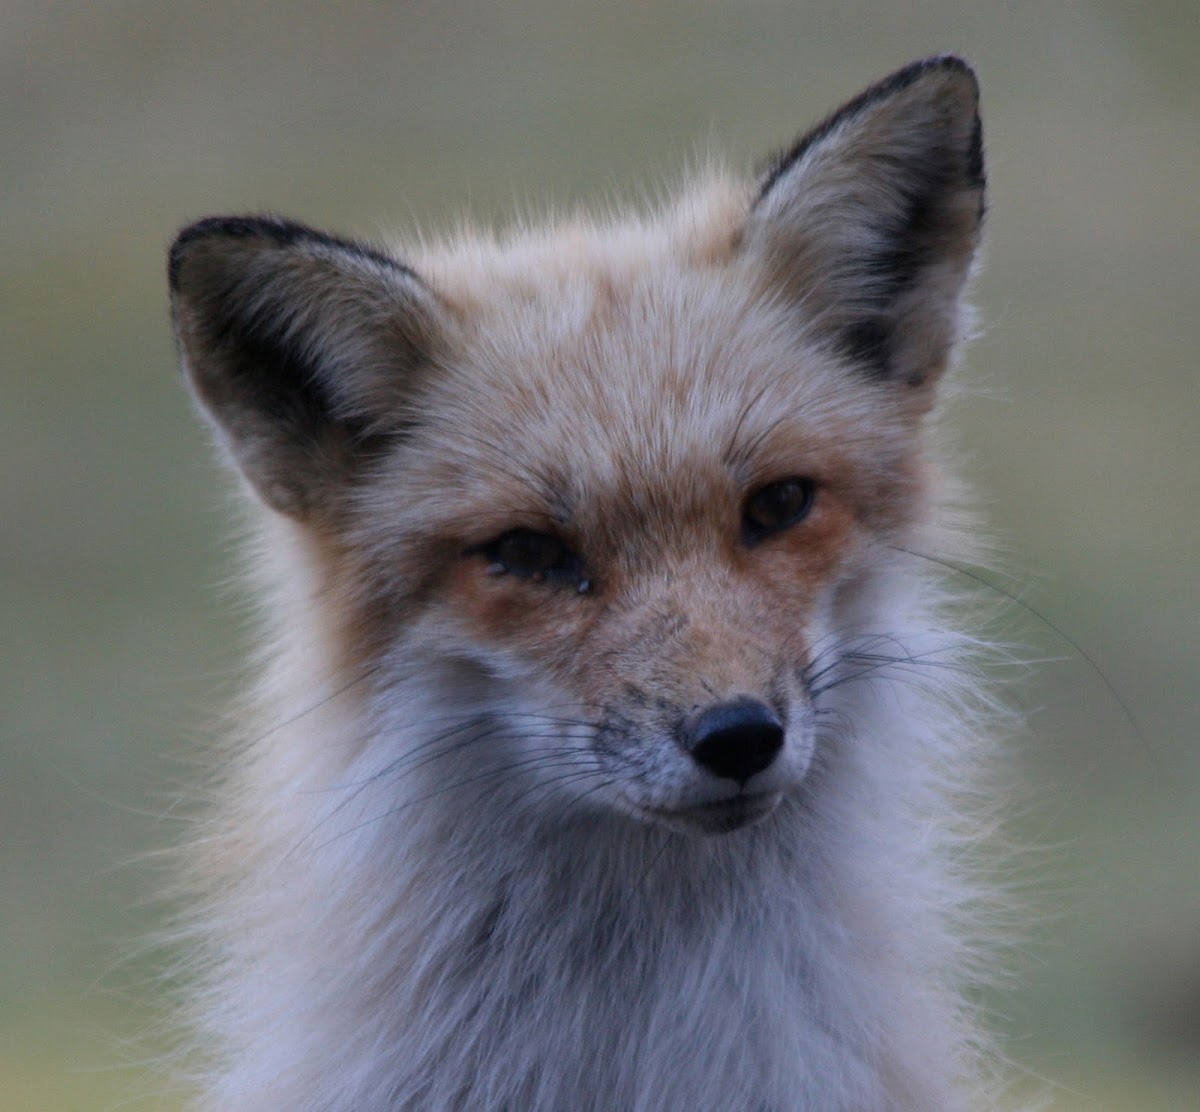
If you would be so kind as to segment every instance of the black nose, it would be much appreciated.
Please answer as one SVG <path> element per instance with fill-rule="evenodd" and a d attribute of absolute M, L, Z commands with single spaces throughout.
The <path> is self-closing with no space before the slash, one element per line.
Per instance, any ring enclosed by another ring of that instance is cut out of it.
<path fill-rule="evenodd" d="M 711 706 L 702 712 L 685 733 L 688 751 L 698 763 L 718 776 L 735 780 L 743 786 L 749 778 L 768 767 L 783 747 L 784 728 L 772 710 L 761 702 L 749 697 L 740 697 L 733 700 Z"/>

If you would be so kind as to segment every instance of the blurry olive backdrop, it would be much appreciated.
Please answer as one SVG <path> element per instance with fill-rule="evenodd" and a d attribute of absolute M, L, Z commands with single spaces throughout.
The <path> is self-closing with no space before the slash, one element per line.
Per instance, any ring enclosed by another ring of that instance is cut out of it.
<path fill-rule="evenodd" d="M 137 1062 L 157 1048 L 140 1040 L 158 995 L 135 946 L 158 914 L 151 900 L 162 878 L 138 856 L 178 836 L 170 814 L 204 747 L 204 725 L 235 680 L 239 645 L 224 484 L 178 381 L 166 317 L 163 252 L 180 223 L 213 212 L 273 209 L 350 235 L 446 225 L 465 209 L 486 223 L 513 212 L 640 196 L 710 148 L 747 167 L 874 78 L 916 57 L 951 49 L 968 54 L 982 73 L 991 187 L 988 266 L 976 290 L 987 327 L 969 362 L 978 393 L 953 411 L 969 469 L 1007 543 L 1008 586 L 1083 645 L 1138 719 L 1144 744 L 1103 681 L 1067 642 L 1010 606 L 1011 628 L 1048 661 L 1019 698 L 1032 717 L 1014 760 L 1028 787 L 1016 833 L 1038 847 L 1018 869 L 1030 908 L 1028 936 L 1014 957 L 1015 983 L 988 999 L 1015 1065 L 1054 1084 L 1055 1109 L 1200 1109 L 1200 592 L 1196 586 L 1200 507 L 1200 19 L 1185 0 L 1090 0 L 993 4 L 748 2 L 263 4 L 38 1 L 0 4 L 0 921 L 0 1109 L 173 1108 Z"/>

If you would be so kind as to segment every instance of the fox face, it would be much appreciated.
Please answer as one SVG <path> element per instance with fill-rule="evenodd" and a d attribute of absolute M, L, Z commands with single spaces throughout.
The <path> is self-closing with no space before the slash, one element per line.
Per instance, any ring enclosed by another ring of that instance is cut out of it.
<path fill-rule="evenodd" d="M 183 231 L 170 257 L 174 319 L 188 381 L 225 451 L 313 569 L 313 598 L 349 682 L 369 676 L 363 697 L 380 736 L 417 736 L 409 751 L 430 779 L 508 795 L 531 808 L 594 810 L 690 833 L 721 834 L 763 819 L 806 790 L 822 760 L 823 718 L 837 714 L 836 682 L 848 643 L 881 633 L 876 594 L 889 554 L 911 542 L 933 505 L 923 423 L 961 330 L 960 302 L 982 221 L 983 182 L 976 82 L 964 63 L 945 57 L 913 66 L 860 96 L 784 152 L 755 183 L 713 178 L 656 215 L 391 252 L 271 217 L 211 218 Z"/>
<path fill-rule="evenodd" d="M 815 345 L 805 352 L 789 338 L 786 313 L 754 303 L 719 271 L 691 276 L 692 289 L 681 295 L 678 275 L 668 292 L 607 276 L 622 293 L 581 290 L 579 319 L 555 337 L 516 333 L 502 352 L 493 337 L 481 404 L 448 384 L 432 387 L 413 430 L 374 476 L 360 520 L 365 542 L 415 498 L 412 529 L 403 525 L 360 595 L 374 601 L 404 584 L 421 583 L 422 601 L 400 604 L 406 640 L 446 659 L 463 660 L 508 693 L 544 692 L 526 713 L 578 720 L 580 735 L 552 730 L 554 746 L 577 745 L 591 804 L 612 803 L 645 819 L 722 831 L 764 814 L 802 780 L 815 750 L 814 660 L 839 624 L 841 604 L 877 545 L 901 529 L 916 497 L 917 475 L 886 387 L 866 390 Z M 543 729 L 527 760 L 548 748 Z M 570 771 L 548 760 L 551 776 Z"/>

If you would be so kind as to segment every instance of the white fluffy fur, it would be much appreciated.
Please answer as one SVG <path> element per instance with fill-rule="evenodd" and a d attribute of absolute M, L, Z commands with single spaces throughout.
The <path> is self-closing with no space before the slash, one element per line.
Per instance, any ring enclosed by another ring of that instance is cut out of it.
<path fill-rule="evenodd" d="M 916 459 L 922 488 L 903 524 L 856 531 L 855 551 L 802 616 L 809 674 L 845 682 L 794 694 L 787 752 L 793 774 L 778 808 L 759 823 L 715 837 L 684 833 L 635 818 L 592 755 L 585 700 L 512 648 L 497 649 L 455 616 L 400 618 L 377 657 L 347 660 L 343 609 L 326 542 L 304 521 L 264 512 L 251 564 L 268 599 L 269 647 L 252 704 L 225 756 L 220 808 L 194 854 L 206 901 L 196 918 L 204 966 L 191 1011 L 206 1058 L 201 1106 L 214 1112 L 504 1109 L 714 1112 L 934 1112 L 983 1107 L 978 1031 L 962 992 L 977 970 L 970 945 L 978 896 L 966 870 L 988 742 L 967 639 L 954 632 L 935 564 L 912 553 L 962 557 L 918 404 L 887 401 L 919 386 L 870 384 L 828 351 L 816 325 L 837 312 L 824 305 L 797 331 L 790 289 L 763 296 L 749 276 L 789 251 L 777 239 L 730 263 L 752 193 L 720 184 L 656 221 L 403 254 L 456 309 L 459 331 L 428 406 L 454 416 L 358 494 L 346 544 L 384 563 L 461 492 L 432 478 L 458 435 L 459 465 L 476 451 L 465 430 L 510 437 L 508 459 L 559 449 L 598 485 L 666 479 L 686 490 L 690 453 L 726 437 L 743 407 L 765 430 L 777 410 L 800 410 L 815 438 L 829 426 L 885 480 L 898 453 Z M 578 333 L 613 275 L 623 290 L 668 283 L 658 316 L 595 341 L 588 357 L 608 376 L 567 386 L 530 363 Z M 973 238 L 929 280 L 934 305 L 907 339 L 906 359 L 926 351 L 935 378 L 960 329 L 956 312 Z M 724 606 L 703 558 L 692 587 L 640 584 L 665 606 Z M 568 427 L 559 414 L 587 408 L 588 391 L 625 399 L 592 428 Z M 519 376 L 551 401 L 536 422 L 503 392 Z M 707 368 L 693 394 L 671 395 L 678 362 Z M 179 317 L 186 362 L 206 357 L 188 338 L 187 305 Z M 794 360 L 806 366 L 799 379 L 770 371 Z M 794 265 L 820 270 L 820 244 Z M 205 397 L 226 439 L 240 436 Z M 856 135 L 854 116 L 828 142 Z"/>
<path fill-rule="evenodd" d="M 921 682 L 918 665 L 882 682 L 849 683 L 829 706 L 853 725 L 854 747 L 843 748 L 817 794 L 787 803 L 781 821 L 709 840 L 636 826 L 622 815 L 571 812 L 571 806 L 513 810 L 505 786 L 478 780 L 477 754 L 464 753 L 465 769 L 432 760 L 421 775 L 388 775 L 392 764 L 418 752 L 479 694 L 421 673 L 391 686 L 369 722 L 355 700 L 323 690 L 318 679 L 336 673 L 320 652 L 301 569 L 289 566 L 288 634 L 262 688 L 262 727 L 284 721 L 241 767 L 236 890 L 223 887 L 207 928 L 220 942 L 201 1021 L 220 1062 L 205 1109 L 596 1109 L 946 1110 L 982 1108 L 976 1030 L 959 994 L 972 957 L 961 941 L 978 895 L 956 872 L 977 838 L 965 802 L 978 769 L 980 732 L 956 679 Z M 934 652 L 947 667 L 960 660 L 935 633 L 922 569 L 898 560 L 872 584 L 883 613 L 861 616 L 866 628 L 886 628 L 914 654 Z M 465 950 L 501 886 L 525 900 L 503 938 Z M 360 757 L 344 766 L 334 755 L 356 748 Z"/>

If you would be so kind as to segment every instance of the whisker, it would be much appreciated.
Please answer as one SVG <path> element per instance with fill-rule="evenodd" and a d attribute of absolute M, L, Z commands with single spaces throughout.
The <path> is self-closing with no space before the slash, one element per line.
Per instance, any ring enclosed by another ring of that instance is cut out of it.
<path fill-rule="evenodd" d="M 248 746 L 255 746 L 282 730 L 329 704 L 334 700 L 378 673 L 383 664 L 377 663 L 366 668 L 353 678 L 347 681 L 323 698 L 285 719 L 276 723 L 263 732 L 248 741 Z"/>
<path fill-rule="evenodd" d="M 652 872 L 663 858 L 670 847 L 671 843 L 667 832 L 663 831 L 663 840 L 660 848 L 651 858 L 643 871 L 637 888 L 644 894 L 648 893 L 646 886 Z"/>
<path fill-rule="evenodd" d="M 495 729 L 482 732 L 430 756 L 430 759 L 449 754 L 468 745 L 496 736 L 501 728 L 501 722 L 524 717 L 543 725 L 569 727 L 587 727 L 587 720 L 546 715 L 535 712 L 490 712 L 483 714 L 474 712 L 469 715 L 440 716 L 423 721 L 427 723 L 460 719 L 457 723 L 420 743 L 383 767 L 358 780 L 349 780 L 325 787 L 305 790 L 305 794 L 322 794 L 363 788 L 394 772 L 401 770 L 407 763 L 419 768 L 426 761 L 418 759 L 430 749 L 475 726 L 494 723 Z M 520 736 L 534 738 L 559 735 L 557 731 L 553 735 L 534 734 L 522 730 Z M 360 742 L 372 737 L 372 731 L 360 735 Z"/>
<path fill-rule="evenodd" d="M 843 660 L 845 655 L 843 651 L 846 646 L 858 644 L 865 648 L 881 642 L 895 644 L 899 647 L 903 647 L 897 638 L 887 634 L 873 633 L 868 635 L 854 634 L 846 635 L 841 637 L 815 655 L 806 667 L 801 670 L 801 680 L 808 687 L 839 665 Z M 828 658 L 832 658 L 829 663 L 816 672 L 811 670 Z"/>
<path fill-rule="evenodd" d="M 531 767 L 553 767 L 556 761 L 563 761 L 564 756 L 571 756 L 578 759 L 585 757 L 578 749 L 562 750 L 562 756 L 544 753 L 484 770 L 472 776 L 464 777 L 435 789 L 425 794 L 388 809 L 373 817 L 362 821 L 339 832 L 333 837 L 313 847 L 313 852 L 318 852 L 339 840 L 369 826 L 395 816 L 412 807 L 472 784 L 507 775 L 514 771 Z M 568 767 L 570 762 L 564 761 Z"/>
<path fill-rule="evenodd" d="M 942 645 L 920 652 L 913 652 L 894 634 L 875 632 L 868 634 L 843 637 L 815 656 L 800 672 L 801 681 L 809 691 L 810 698 L 814 700 L 824 693 L 852 681 L 866 678 L 888 668 L 901 672 L 905 667 L 939 669 L 970 675 L 971 669 L 962 663 L 937 658 L 952 651 L 952 646 Z M 865 665 L 848 675 L 837 676 L 837 671 L 848 663 Z M 899 651 L 893 653 L 879 651 L 877 646 L 892 645 Z M 820 682 L 833 674 L 833 679 Z"/>
<path fill-rule="evenodd" d="M 341 785 L 346 787 L 367 785 L 406 766 L 421 767 L 426 761 L 420 758 L 432 748 L 475 726 L 490 723 L 496 723 L 496 731 L 467 739 L 459 747 L 471 744 L 483 737 L 496 735 L 502 721 L 506 725 L 513 720 L 527 718 L 542 725 L 585 728 L 589 725 L 588 720 L 547 715 L 534 712 L 489 712 L 462 716 L 462 721 L 413 747 L 379 770 L 370 774 L 365 780 Z M 520 737 L 539 737 L 521 730 Z M 434 754 L 427 759 L 433 759 L 442 754 Z M 442 752 L 452 752 L 452 748 Z M 339 790 L 335 788 L 321 790 Z"/>
<path fill-rule="evenodd" d="M 895 670 L 888 679 L 911 680 L 915 677 L 910 673 L 905 673 L 904 668 L 928 668 L 933 669 L 942 668 L 962 672 L 964 668 L 942 661 L 923 659 L 919 653 L 909 656 L 887 656 L 879 654 L 864 658 L 868 661 L 866 666 L 848 675 L 837 677 L 816 688 L 811 689 L 811 697 L 815 699 L 829 691 L 850 683 L 870 677 L 888 669 Z M 846 655 L 845 660 L 855 661 L 854 655 Z M 945 650 L 931 650 L 936 652 Z"/>
<path fill-rule="evenodd" d="M 581 765 L 585 764 L 590 767 L 578 767 L 574 771 L 566 773 L 561 776 L 545 778 L 537 781 L 508 802 L 509 808 L 514 808 L 522 801 L 540 789 L 549 789 L 556 785 L 575 780 L 585 780 L 592 776 L 600 774 L 601 770 L 596 764 L 594 760 L 589 758 L 585 761 L 580 761 Z M 582 801 L 590 792 L 576 797 L 576 802 Z M 585 754 L 579 754 L 576 750 L 578 756 L 585 757 Z"/>
<path fill-rule="evenodd" d="M 384 768 L 349 786 L 352 790 L 318 821 L 306 837 L 310 837 L 321 828 L 332 821 L 357 799 L 367 788 L 385 778 L 400 773 L 409 774 L 435 761 L 461 752 L 468 747 L 503 736 L 505 731 L 497 727 L 480 732 L 441 750 L 425 754 L 421 759 L 405 767 L 405 757 L 392 762 Z M 561 735 L 557 732 L 537 734 L 523 732 L 520 736 L 523 740 L 561 740 Z M 571 745 L 539 749 L 539 755 L 577 753 L 578 749 Z"/>
<path fill-rule="evenodd" d="M 1110 679 L 1090 653 L 1073 637 L 1038 609 L 1012 592 L 977 573 L 956 563 L 897 545 L 890 545 L 893 550 L 918 559 L 922 559 L 965 578 L 998 594 L 1026 611 L 1064 641 L 1081 657 L 1100 680 L 1122 713 L 1156 770 L 1161 771 L 1157 753 L 1139 724 L 1131 708 Z"/>

